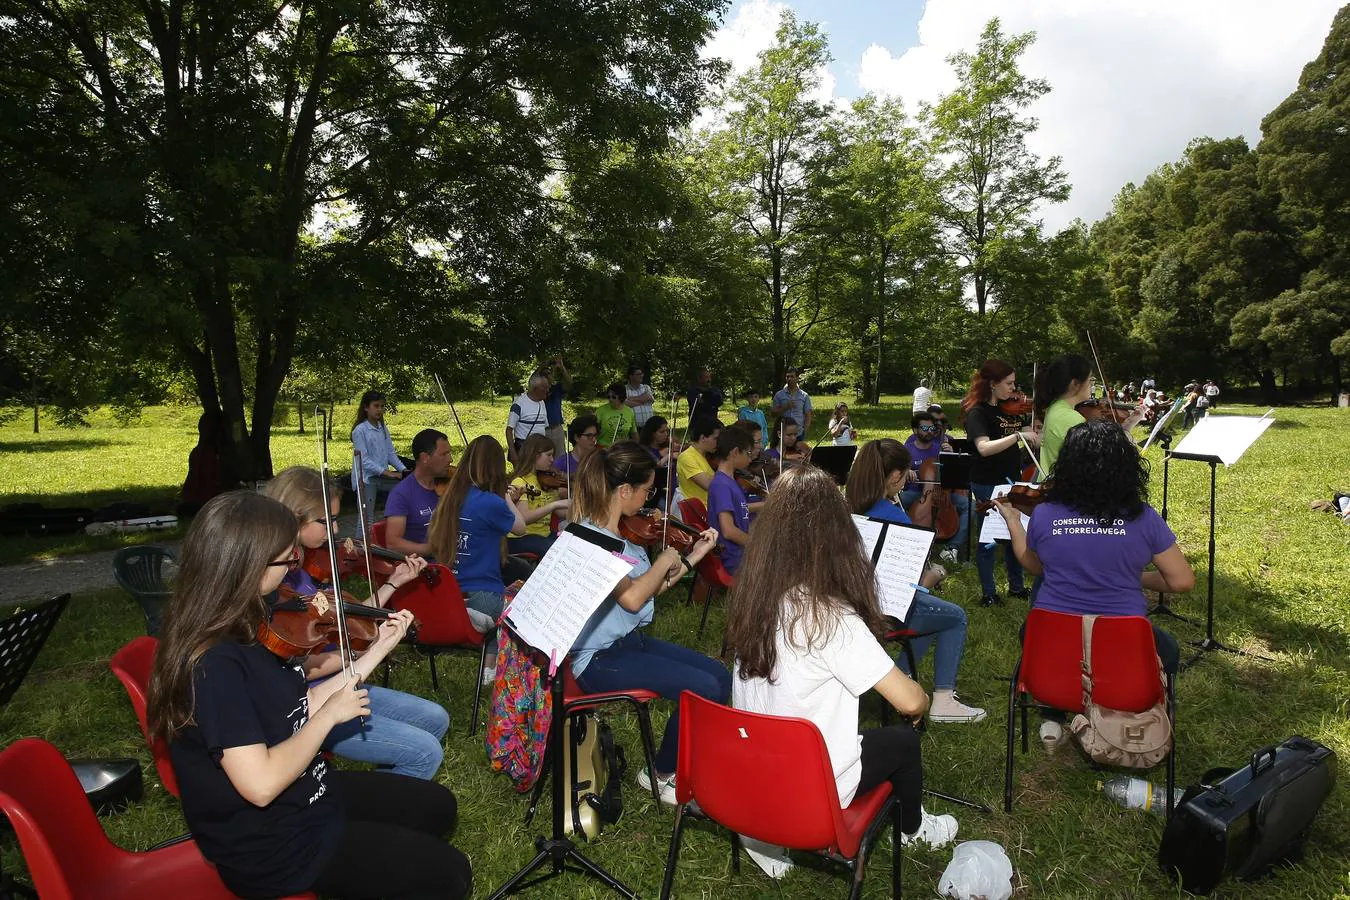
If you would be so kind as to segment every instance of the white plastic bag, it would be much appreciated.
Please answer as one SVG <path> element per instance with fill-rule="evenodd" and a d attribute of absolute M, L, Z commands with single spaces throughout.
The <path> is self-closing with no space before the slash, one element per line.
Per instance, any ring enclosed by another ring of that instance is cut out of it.
<path fill-rule="evenodd" d="M 1013 868 L 1005 852 L 999 844 L 989 841 L 967 841 L 957 845 L 952 859 L 942 874 L 939 885 L 941 895 L 959 900 L 1006 900 L 1011 897 Z"/>

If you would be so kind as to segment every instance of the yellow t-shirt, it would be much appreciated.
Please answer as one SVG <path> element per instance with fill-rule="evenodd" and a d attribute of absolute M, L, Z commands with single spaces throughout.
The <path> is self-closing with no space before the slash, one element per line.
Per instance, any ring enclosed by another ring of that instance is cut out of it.
<path fill-rule="evenodd" d="M 696 483 L 692 476 L 704 473 L 710 480 L 715 471 L 704 454 L 692 444 L 680 452 L 677 462 L 677 472 L 680 488 L 686 498 L 698 498 L 706 508 L 708 501 L 708 491 Z"/>
<path fill-rule="evenodd" d="M 528 506 L 532 511 L 554 502 L 558 499 L 556 493 L 542 490 L 536 474 L 532 472 L 526 476 L 514 478 L 511 485 L 522 489 L 522 498 L 526 500 Z M 551 536 L 551 514 L 526 525 L 526 534 L 547 537 Z M 539 493 L 533 496 L 527 491 L 523 489 L 528 488 Z"/>

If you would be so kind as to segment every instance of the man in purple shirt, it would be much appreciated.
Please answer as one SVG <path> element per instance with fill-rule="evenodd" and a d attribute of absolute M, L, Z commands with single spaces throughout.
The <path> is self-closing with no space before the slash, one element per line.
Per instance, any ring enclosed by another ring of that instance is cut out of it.
<path fill-rule="evenodd" d="M 385 504 L 386 528 L 385 540 L 389 549 L 406 554 L 428 555 L 427 530 L 439 499 L 435 486 L 436 479 L 446 477 L 451 459 L 450 447 L 446 435 L 434 429 L 424 429 L 415 436 L 411 448 L 416 462 L 411 477 L 405 477 L 390 494 Z"/>
<path fill-rule="evenodd" d="M 910 455 L 912 479 L 901 494 L 901 502 L 907 507 L 914 503 L 922 494 L 926 486 L 918 483 L 920 465 L 931 459 L 937 459 L 942 452 L 951 452 L 951 446 L 947 442 L 942 425 L 932 411 L 922 410 L 912 415 L 911 423 L 912 433 L 904 445 Z M 958 562 L 959 549 L 965 546 L 969 527 L 969 497 L 966 491 L 951 491 L 951 498 L 959 517 L 958 531 L 939 553 L 943 563 L 954 565 Z"/>

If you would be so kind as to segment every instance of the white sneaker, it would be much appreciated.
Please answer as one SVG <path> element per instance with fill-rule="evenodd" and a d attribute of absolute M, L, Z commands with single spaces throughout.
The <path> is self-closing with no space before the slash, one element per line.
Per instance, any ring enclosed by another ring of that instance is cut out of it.
<path fill-rule="evenodd" d="M 958 565 L 958 551 L 956 547 L 952 546 L 943 549 L 939 554 L 939 558 L 945 563 L 954 567 Z"/>
<path fill-rule="evenodd" d="M 774 879 L 782 879 L 793 866 L 786 848 L 770 844 L 741 835 L 740 840 L 742 847 L 750 858 L 765 874 Z"/>
<path fill-rule="evenodd" d="M 919 840 L 934 849 L 945 846 L 953 841 L 957 833 L 959 826 L 957 820 L 951 815 L 933 815 L 922 809 L 922 820 L 918 829 L 914 834 L 902 834 L 902 845 L 909 845 Z"/>
<path fill-rule="evenodd" d="M 657 780 L 658 786 L 658 792 L 662 803 L 672 806 L 677 805 L 675 786 L 675 774 L 664 776 L 658 776 Z M 636 780 L 638 785 L 645 791 L 651 793 L 652 783 L 647 767 L 639 767 Z"/>
<path fill-rule="evenodd" d="M 491 685 L 495 682 L 496 672 L 495 664 L 484 668 L 481 675 L 481 683 L 484 685 Z"/>
<path fill-rule="evenodd" d="M 986 718 L 987 714 L 985 709 L 968 706 L 961 702 L 954 691 L 950 692 L 944 692 L 934 691 L 933 700 L 928 713 L 928 719 L 933 722 L 944 723 L 971 723 L 978 722 Z"/>
<path fill-rule="evenodd" d="M 1056 721 L 1046 720 L 1041 723 L 1039 733 L 1044 749 L 1049 753 L 1053 753 L 1065 742 L 1066 738 L 1062 724 Z"/>

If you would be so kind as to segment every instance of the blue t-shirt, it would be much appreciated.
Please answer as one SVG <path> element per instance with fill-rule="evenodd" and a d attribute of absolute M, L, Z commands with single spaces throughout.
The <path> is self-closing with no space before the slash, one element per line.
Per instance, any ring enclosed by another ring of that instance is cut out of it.
<path fill-rule="evenodd" d="M 555 427 L 563 424 L 563 400 L 566 392 L 561 384 L 553 384 L 544 401 L 546 409 L 548 427 Z"/>
<path fill-rule="evenodd" d="M 460 509 L 458 543 L 453 569 L 462 590 L 466 592 L 485 591 L 504 593 L 505 589 L 501 572 L 501 541 L 511 530 L 515 523 L 515 511 L 504 498 L 471 486 Z"/>
<path fill-rule="evenodd" d="M 404 517 L 406 522 L 403 536 L 405 540 L 415 543 L 425 543 L 431 518 L 439 501 L 436 491 L 422 487 L 415 476 L 407 475 L 400 481 L 386 499 L 385 510 L 385 517 Z"/>
<path fill-rule="evenodd" d="M 749 405 L 738 408 L 738 421 L 751 421 L 759 423 L 762 437 L 769 435 L 767 420 L 762 409 L 756 407 L 752 409 Z"/>
<path fill-rule="evenodd" d="M 867 517 L 890 522 L 909 525 L 912 521 L 904 509 L 900 506 L 883 497 L 876 502 L 866 513 Z"/>
<path fill-rule="evenodd" d="M 615 596 L 611 595 L 602 602 L 587 622 L 575 641 L 571 651 L 573 674 L 582 674 L 595 652 L 606 649 L 636 628 L 649 624 L 653 619 L 654 603 L 651 597 L 637 613 L 630 612 L 618 603 Z M 632 564 L 629 575 L 636 580 L 652 568 L 646 552 L 643 548 L 625 540 L 624 554 Z M 621 537 L 587 519 L 578 524 L 612 538 L 621 539 Z"/>
<path fill-rule="evenodd" d="M 1177 543 L 1174 533 L 1157 512 L 1147 504 L 1135 520 L 1117 519 L 1103 525 L 1062 504 L 1044 502 L 1034 509 L 1027 530 L 1027 547 L 1038 555 L 1045 571 L 1035 607 L 1073 614 L 1126 615 L 1145 616 L 1147 605 L 1140 583 L 1141 573 L 1154 557 Z"/>
<path fill-rule="evenodd" d="M 720 513 L 725 511 L 732 513 L 734 525 L 742 531 L 748 533 L 750 522 L 747 496 L 734 479 L 719 471 L 713 477 L 708 490 L 708 509 L 709 523 L 721 533 Z M 718 540 L 717 547 L 722 563 L 729 573 L 735 574 L 743 555 L 743 549 L 740 545 L 724 540 Z"/>

